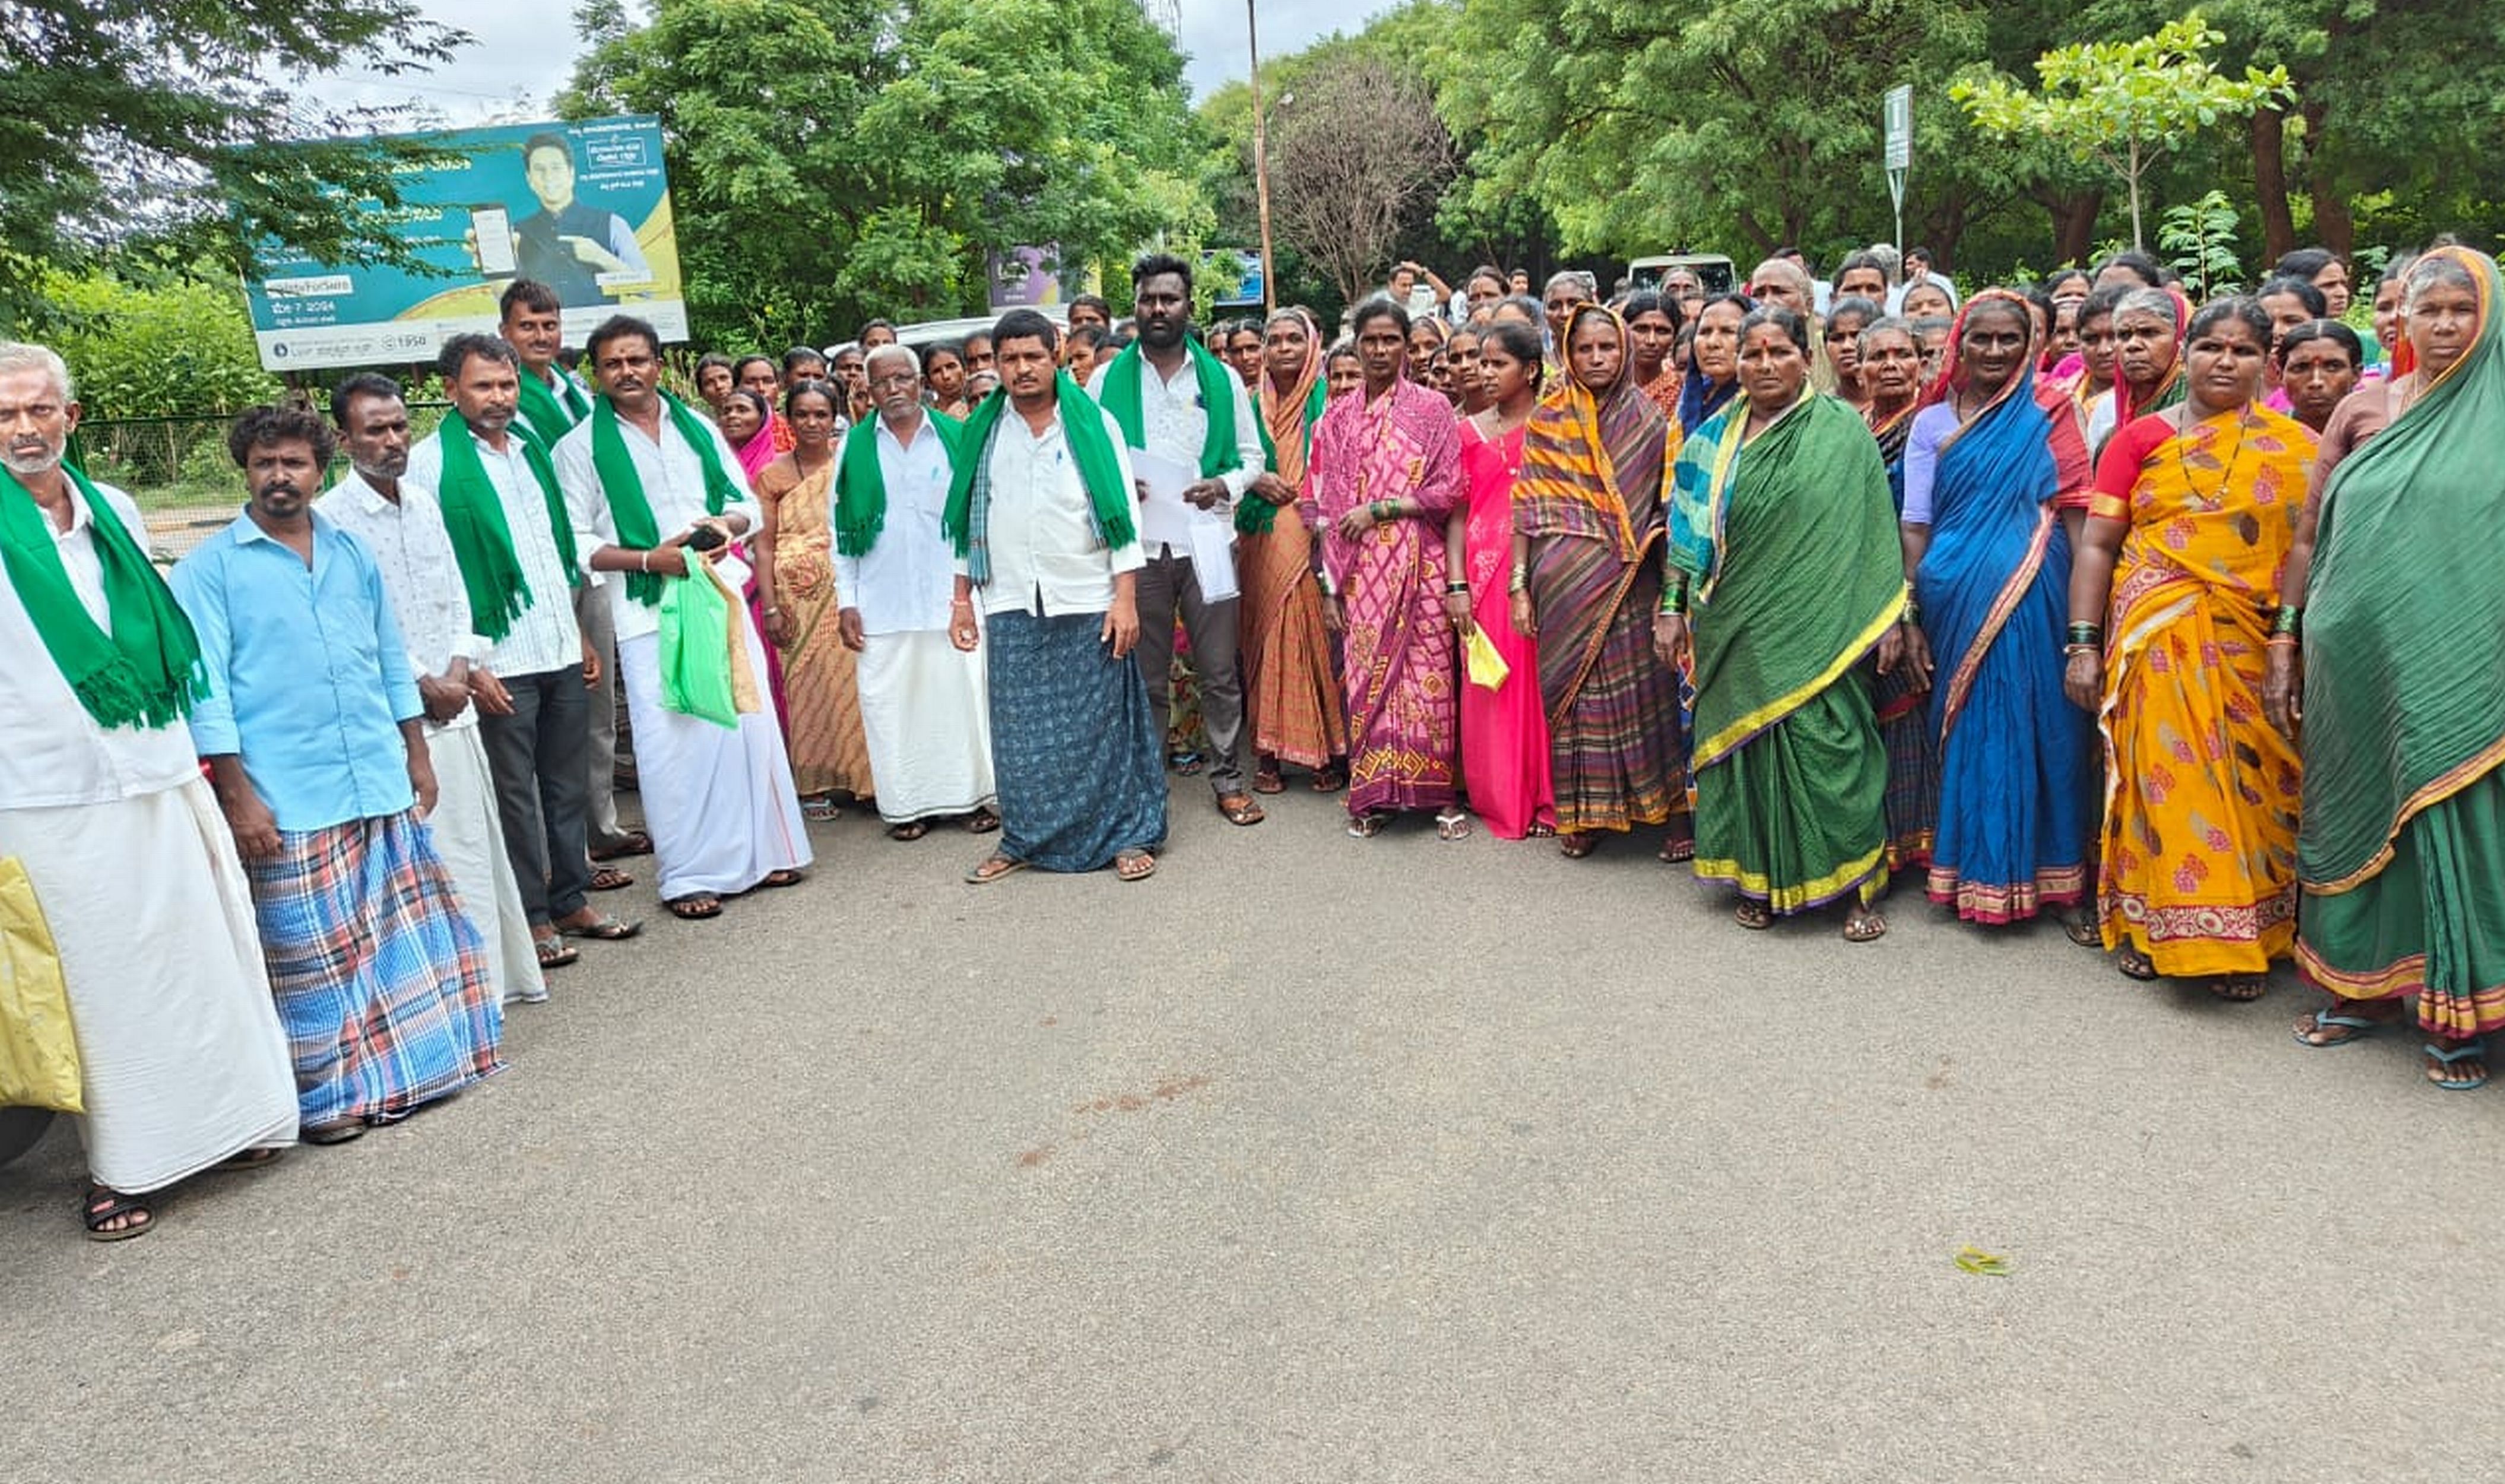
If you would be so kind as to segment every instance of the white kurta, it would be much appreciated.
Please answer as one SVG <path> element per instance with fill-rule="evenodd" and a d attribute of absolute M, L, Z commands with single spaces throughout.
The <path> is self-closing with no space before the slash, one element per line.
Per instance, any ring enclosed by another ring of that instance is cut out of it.
<path fill-rule="evenodd" d="M 84 1137 L 94 1181 L 133 1195 L 169 1185 L 247 1148 L 293 1142 L 298 1122 L 293 1062 L 271 1000 L 249 890 L 214 795 L 199 774 L 186 726 L 98 728 L 51 660 L 14 586 L 0 579 L 0 654 L 12 654 L 0 694 L 0 854 L 20 860 L 56 943 L 83 1065 Z M 55 539 L 66 569 L 88 612 L 102 623 L 108 615 L 85 503 L 74 496 L 75 522 Z M 110 489 L 104 492 L 127 531 L 145 540 L 137 508 Z"/>
<path fill-rule="evenodd" d="M 425 823 L 453 881 L 455 893 L 485 945 L 490 981 L 503 1003 L 542 1003 L 548 997 L 529 923 L 501 830 L 497 795 L 473 706 L 445 724 L 421 724 L 440 788 L 438 801 Z M 473 631 L 468 593 L 433 491 L 405 477 L 393 502 L 354 473 L 317 502 L 322 512 L 366 544 L 373 554 L 416 676 L 442 676 L 457 656 L 483 665 L 490 642 Z"/>
<path fill-rule="evenodd" d="M 754 889 L 770 871 L 805 867 L 812 859 L 785 747 L 759 659 L 763 644 L 744 603 L 733 603 L 729 618 L 744 631 L 744 651 L 763 711 L 743 715 L 731 728 L 668 710 L 661 700 L 656 607 L 633 601 L 621 574 L 613 574 L 619 679 L 628 700 L 646 828 L 653 842 L 659 894 L 665 901 L 701 894 L 726 895 Z M 664 540 L 688 530 L 706 513 L 700 457 L 665 416 L 658 442 L 628 423 L 619 432 Z M 614 520 L 590 449 L 594 423 L 588 419 L 560 444 L 553 459 L 585 552 L 618 543 Z M 709 424 L 703 430 L 723 467 L 738 483 L 737 458 Z M 737 555 L 724 555 L 720 569 L 735 590 L 749 572 Z M 756 508 L 743 491 L 723 512 L 756 520 Z"/>

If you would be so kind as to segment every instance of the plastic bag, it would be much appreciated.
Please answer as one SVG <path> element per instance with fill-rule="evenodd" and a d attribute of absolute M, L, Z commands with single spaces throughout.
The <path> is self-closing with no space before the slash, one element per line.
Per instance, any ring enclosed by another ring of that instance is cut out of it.
<path fill-rule="evenodd" d="M 14 858 L 0 859 L 0 1106 L 27 1106 L 73 1113 L 83 1113 L 82 1071 L 56 945 L 21 862 Z"/>
<path fill-rule="evenodd" d="M 667 709 L 735 728 L 739 710 L 729 660 L 746 625 L 736 620 L 731 605 L 736 602 L 711 565 L 689 553 L 692 569 L 686 579 L 668 583 L 658 612 L 658 665 L 663 704 Z"/>
<path fill-rule="evenodd" d="M 1510 672 L 1509 667 L 1480 625 L 1472 624 L 1464 642 L 1466 672 L 1469 683 L 1492 691 L 1500 689 Z"/>

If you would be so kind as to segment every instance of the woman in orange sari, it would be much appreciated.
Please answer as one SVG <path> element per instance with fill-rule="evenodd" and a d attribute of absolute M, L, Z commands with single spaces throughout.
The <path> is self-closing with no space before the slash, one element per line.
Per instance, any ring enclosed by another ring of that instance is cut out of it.
<path fill-rule="evenodd" d="M 2265 721 L 2262 699 L 2269 625 L 2305 502 L 2315 439 L 2305 426 L 2257 405 L 2272 327 L 2249 298 L 2207 304 L 2190 322 L 2178 405 L 2125 424 L 2106 445 L 2070 587 L 2064 688 L 2074 702 L 2097 712 L 2107 757 L 2099 908 L 2103 941 L 2127 976 L 2205 978 L 2221 998 L 2250 1001 L 2265 992 L 2270 962 L 2290 952 L 2295 931 L 2295 851 L 2301 775 L 2295 747 Z"/>
<path fill-rule="evenodd" d="M 1304 483 L 1314 428 L 1325 405 L 1320 337 L 1302 310 L 1288 309 L 1272 316 L 1264 332 L 1264 372 L 1252 388 L 1270 469 L 1251 488 L 1237 508 L 1239 583 L 1243 593 L 1240 646 L 1243 689 L 1257 761 L 1252 785 L 1256 794 L 1283 792 L 1282 760 L 1311 769 L 1316 792 L 1332 793 L 1342 786 L 1347 730 L 1340 686 L 1333 673 L 1319 583 L 1314 575 L 1314 540 L 1295 503 Z"/>

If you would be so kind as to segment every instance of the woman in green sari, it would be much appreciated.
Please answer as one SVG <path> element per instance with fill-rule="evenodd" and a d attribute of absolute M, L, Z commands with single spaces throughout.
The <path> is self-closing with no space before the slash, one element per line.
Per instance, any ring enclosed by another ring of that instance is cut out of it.
<path fill-rule="evenodd" d="M 1862 418 L 1843 403 L 1809 390 L 1810 339 L 1806 321 L 1779 304 L 1749 311 L 1740 326 L 1739 399 L 1695 430 L 1679 454 L 1656 645 L 1670 662 L 1692 661 L 1697 875 L 1733 884 L 1743 896 L 1737 920 L 1753 929 L 1843 900 L 1847 940 L 1870 941 L 1888 927 L 1873 903 L 1887 882 L 1884 802 L 1888 763 L 1861 661 L 1875 651 L 1886 673 L 1903 656 L 1904 581 L 1886 467 Z"/>
<path fill-rule="evenodd" d="M 2468 248 L 2435 249 L 2407 269 L 2395 378 L 2353 392 L 2325 426 L 2314 476 L 2317 491 L 2296 535 L 2282 590 L 2303 603 L 2278 610 L 2262 701 L 2271 722 L 2299 742 L 2305 770 L 2296 866 L 2302 897 L 2297 962 L 2334 1000 L 2297 1023 L 2297 1040 L 2314 1047 L 2362 1039 L 2400 1018 L 2403 998 L 2416 995 L 2428 1079 L 2449 1090 L 2472 1089 L 2487 1080 L 2486 1037 L 2505 1025 L 2505 530 L 2495 518 L 2505 494 L 2496 449 L 2505 433 L 2505 284 L 2493 260 Z"/>

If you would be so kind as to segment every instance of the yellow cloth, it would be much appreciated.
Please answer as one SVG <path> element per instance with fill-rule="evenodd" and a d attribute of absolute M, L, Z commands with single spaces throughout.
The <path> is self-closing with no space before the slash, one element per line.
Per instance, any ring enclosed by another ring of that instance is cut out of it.
<path fill-rule="evenodd" d="M 57 948 L 22 864 L 15 858 L 0 859 L 0 1106 L 28 1106 L 74 1113 L 83 1113 L 82 1072 Z"/>

